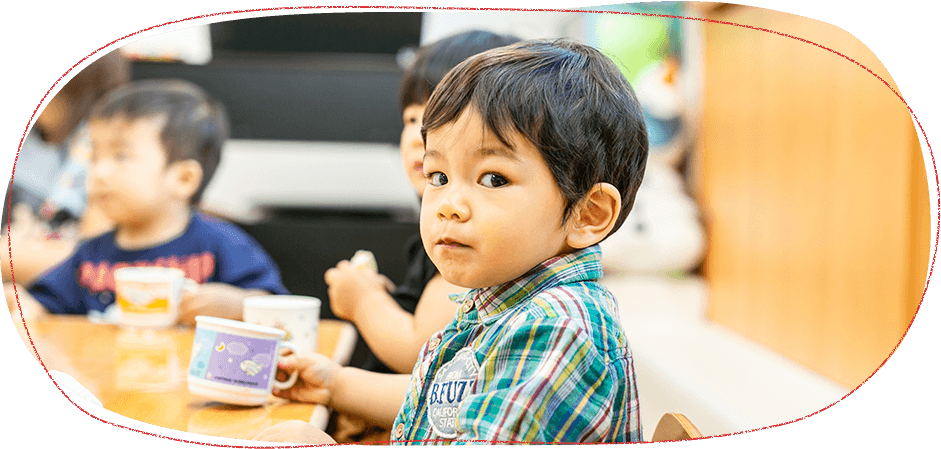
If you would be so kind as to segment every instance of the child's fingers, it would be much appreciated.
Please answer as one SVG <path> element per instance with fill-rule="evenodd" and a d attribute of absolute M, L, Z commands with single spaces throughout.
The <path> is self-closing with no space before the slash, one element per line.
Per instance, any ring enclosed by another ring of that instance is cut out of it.
<path fill-rule="evenodd" d="M 324 277 L 325 283 L 329 286 L 334 283 L 339 275 L 338 269 L 334 267 L 329 269 L 325 272 Z"/>
<path fill-rule="evenodd" d="M 184 294 L 181 299 L 179 309 L 178 322 L 190 325 L 195 325 L 195 317 L 199 312 L 197 303 L 196 305 L 195 296 Z"/>
<path fill-rule="evenodd" d="M 273 389 L 272 394 L 278 397 L 298 402 L 320 404 L 327 404 L 330 396 L 329 390 L 322 388 L 297 388 L 296 386 L 285 390 Z"/>
<path fill-rule="evenodd" d="M 385 287 L 387 291 L 392 292 L 396 289 L 396 285 L 387 277 L 383 275 L 378 275 L 381 277 L 383 284 Z"/>
<path fill-rule="evenodd" d="M 185 290 L 180 296 L 180 320 L 186 319 L 195 322 L 196 315 L 199 311 L 200 303 L 199 305 L 198 296 Z"/>
<path fill-rule="evenodd" d="M 329 287 L 335 284 L 351 280 L 359 279 L 363 280 L 368 279 L 370 275 L 377 276 L 377 272 L 352 265 L 348 260 L 341 260 L 335 267 L 328 269 L 325 273 L 324 278 Z"/>
<path fill-rule="evenodd" d="M 290 373 L 294 371 L 299 371 L 304 372 L 313 368 L 316 373 L 317 369 L 316 365 L 317 365 L 319 361 L 315 358 L 315 354 L 303 353 L 293 353 L 280 357 L 277 364 L 278 366 L 278 370 L 286 373 Z"/>
<path fill-rule="evenodd" d="M 277 364 L 279 370 L 289 371 L 297 370 L 301 367 L 298 367 L 297 354 L 291 354 L 280 357 Z"/>

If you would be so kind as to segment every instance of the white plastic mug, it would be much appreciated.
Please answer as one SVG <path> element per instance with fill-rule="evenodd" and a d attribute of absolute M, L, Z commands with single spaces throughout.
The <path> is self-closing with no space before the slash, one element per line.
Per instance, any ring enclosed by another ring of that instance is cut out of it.
<path fill-rule="evenodd" d="M 286 333 L 282 330 L 238 321 L 206 316 L 197 316 L 195 333 L 187 380 L 189 391 L 194 394 L 229 404 L 254 406 L 264 404 L 273 388 L 288 389 L 294 384 L 299 375 L 295 370 L 285 382 L 275 380 L 277 361 L 283 347 L 295 352 L 297 348 L 285 340 Z"/>
<path fill-rule="evenodd" d="M 293 343 L 300 351 L 315 352 L 317 348 L 317 341 L 321 302 L 318 298 L 304 296 L 284 295 L 269 295 L 245 298 L 243 302 L 243 322 L 276 328 L 283 330 L 287 333 L 285 340 Z"/>
<path fill-rule="evenodd" d="M 196 288 L 196 282 L 186 277 L 182 269 L 165 267 L 124 267 L 114 271 L 116 302 L 119 314 L 118 319 L 121 324 L 132 326 L 151 327 L 164 327 L 174 325 L 178 319 L 180 302 L 184 291 Z"/>

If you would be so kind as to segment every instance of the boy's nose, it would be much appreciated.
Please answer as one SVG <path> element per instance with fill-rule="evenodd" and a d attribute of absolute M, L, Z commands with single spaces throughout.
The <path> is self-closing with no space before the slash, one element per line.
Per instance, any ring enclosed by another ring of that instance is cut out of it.
<path fill-rule="evenodd" d="M 458 189 L 452 189 L 443 196 L 437 207 L 437 215 L 440 220 L 450 220 L 465 221 L 470 218 L 470 209 L 462 192 Z"/>
<path fill-rule="evenodd" d="M 417 149 L 424 149 L 424 142 L 421 135 L 420 130 L 420 125 L 407 133 L 405 140 L 405 144 L 411 147 Z"/>
<path fill-rule="evenodd" d="M 105 161 L 99 161 L 90 162 L 87 168 L 87 177 L 86 182 L 91 183 L 100 181 L 110 176 L 113 167 Z"/>

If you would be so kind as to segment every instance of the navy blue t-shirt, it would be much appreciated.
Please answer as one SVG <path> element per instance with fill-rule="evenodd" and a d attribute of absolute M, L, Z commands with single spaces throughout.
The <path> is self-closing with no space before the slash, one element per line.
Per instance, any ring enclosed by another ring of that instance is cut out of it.
<path fill-rule="evenodd" d="M 115 301 L 113 273 L 116 269 L 131 266 L 155 266 L 181 268 L 187 276 L 200 284 L 211 282 L 224 283 L 244 289 L 260 289 L 275 294 L 287 294 L 278 269 L 270 257 L 255 240 L 234 225 L 194 212 L 186 230 L 182 235 L 168 242 L 146 249 L 127 251 L 117 247 L 113 231 L 87 241 L 80 245 L 74 254 L 60 265 L 44 274 L 28 291 L 52 314 L 86 314 L 92 310 L 103 311 Z"/>

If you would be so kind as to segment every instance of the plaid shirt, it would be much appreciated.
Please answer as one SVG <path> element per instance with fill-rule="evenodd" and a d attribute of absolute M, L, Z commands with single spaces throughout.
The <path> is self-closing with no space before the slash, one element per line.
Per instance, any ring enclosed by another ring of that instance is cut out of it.
<path fill-rule="evenodd" d="M 414 369 L 407 396 L 392 427 L 393 443 L 451 442 L 615 442 L 640 441 L 642 436 L 632 357 L 620 325 L 615 297 L 596 281 L 602 277 L 601 250 L 596 245 L 569 255 L 549 259 L 515 281 L 454 296 L 463 302 L 452 323 L 425 342 Z"/>

